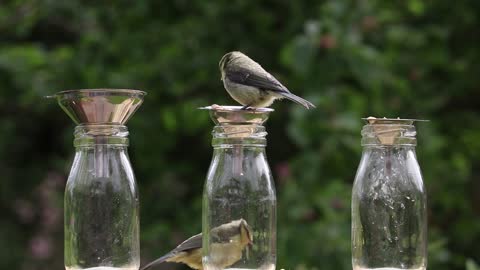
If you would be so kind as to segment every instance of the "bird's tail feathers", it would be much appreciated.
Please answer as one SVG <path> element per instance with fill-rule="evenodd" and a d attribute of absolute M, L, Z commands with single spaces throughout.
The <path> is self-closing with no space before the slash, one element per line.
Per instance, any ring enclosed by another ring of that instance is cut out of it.
<path fill-rule="evenodd" d="M 150 263 L 146 265 L 139 269 L 141 270 L 145 270 L 150 268 L 151 267 L 164 262 L 168 259 L 172 257 L 174 255 L 171 253 L 169 253 L 165 255 Z"/>
<path fill-rule="evenodd" d="M 287 93 L 283 93 L 282 91 L 281 95 L 286 98 L 298 104 L 303 106 L 308 109 L 315 108 L 315 105 L 310 102 L 309 101 L 304 99 L 289 92 Z"/>

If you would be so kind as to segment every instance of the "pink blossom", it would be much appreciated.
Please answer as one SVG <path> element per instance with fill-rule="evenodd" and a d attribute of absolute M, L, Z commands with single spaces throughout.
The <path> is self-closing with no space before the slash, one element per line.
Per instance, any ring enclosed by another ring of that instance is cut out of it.
<path fill-rule="evenodd" d="M 49 258 L 52 254 L 52 243 L 51 239 L 45 236 L 39 235 L 31 239 L 30 244 L 29 242 L 30 247 L 30 251 L 33 257 L 37 259 L 44 259 Z"/>
<path fill-rule="evenodd" d="M 13 207 L 20 221 L 21 222 L 25 224 L 26 223 L 31 223 L 33 220 L 35 216 L 35 212 L 34 210 L 31 202 L 22 199 L 14 200 Z"/>
<path fill-rule="evenodd" d="M 289 165 L 288 162 L 281 162 L 275 166 L 275 171 L 278 177 L 279 182 L 280 181 L 284 181 L 290 178 L 291 176 L 291 170 Z"/>

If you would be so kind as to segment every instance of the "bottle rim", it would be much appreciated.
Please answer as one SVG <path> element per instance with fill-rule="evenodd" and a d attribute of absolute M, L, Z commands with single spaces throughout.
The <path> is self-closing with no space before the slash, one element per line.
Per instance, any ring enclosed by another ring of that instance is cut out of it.
<path fill-rule="evenodd" d="M 425 121 L 427 120 L 392 118 L 383 118 L 367 117 L 369 118 L 361 118 L 367 121 L 367 124 L 363 126 L 361 133 L 362 134 L 362 138 L 361 142 L 362 146 L 390 146 L 405 145 L 416 146 L 416 130 L 414 123 L 418 121 Z"/>
<path fill-rule="evenodd" d="M 119 124 L 82 124 L 75 127 L 74 136 L 74 146 L 79 147 L 97 145 L 103 145 L 128 146 L 129 142 L 128 137 L 129 134 L 127 126 Z"/>

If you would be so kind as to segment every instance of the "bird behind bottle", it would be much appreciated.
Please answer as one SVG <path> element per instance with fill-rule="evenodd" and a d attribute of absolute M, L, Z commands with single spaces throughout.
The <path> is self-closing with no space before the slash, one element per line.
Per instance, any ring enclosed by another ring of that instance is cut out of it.
<path fill-rule="evenodd" d="M 219 226 L 212 229 L 210 233 L 216 241 L 212 246 L 215 256 L 216 254 L 214 263 L 219 267 L 224 268 L 232 265 L 242 258 L 242 253 L 246 246 L 253 244 L 251 229 L 244 219 L 239 219 Z M 141 270 L 145 270 L 164 262 L 184 263 L 193 269 L 203 270 L 202 259 L 202 235 L 201 233 L 191 237 L 183 242 L 174 249 L 163 256 L 148 264 L 142 267 Z"/>

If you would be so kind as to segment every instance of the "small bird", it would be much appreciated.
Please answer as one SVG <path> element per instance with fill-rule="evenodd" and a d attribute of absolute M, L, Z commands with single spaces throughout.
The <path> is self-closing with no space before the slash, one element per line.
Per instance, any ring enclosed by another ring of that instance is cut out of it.
<path fill-rule="evenodd" d="M 247 245 L 253 245 L 253 238 L 250 227 L 244 219 L 238 219 L 211 229 L 210 236 L 213 242 L 211 245 L 210 263 L 217 266 L 222 269 L 232 265 L 241 259 L 243 251 Z M 142 267 L 141 270 L 145 270 L 151 267 L 164 262 L 170 262 L 183 263 L 194 269 L 203 270 L 202 259 L 202 232 L 187 239 L 171 251 L 158 259 Z"/>
<path fill-rule="evenodd" d="M 267 107 L 271 105 L 275 99 L 279 99 L 286 98 L 299 104 L 308 109 L 316 107 L 312 103 L 292 93 L 274 77 L 266 71 L 256 62 L 244 54 L 238 51 L 234 51 L 226 54 L 220 59 L 219 66 L 222 80 L 225 88 L 232 98 L 244 106 L 242 109 L 246 109 L 250 107 Z"/>

